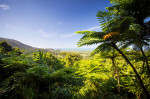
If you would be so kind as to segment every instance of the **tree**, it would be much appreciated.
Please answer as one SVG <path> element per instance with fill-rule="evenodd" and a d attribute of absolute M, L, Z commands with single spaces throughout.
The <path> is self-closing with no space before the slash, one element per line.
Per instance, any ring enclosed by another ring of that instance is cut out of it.
<path fill-rule="evenodd" d="M 149 3 L 150 5 L 150 0 L 110 0 L 113 5 L 114 6 L 110 7 L 106 8 L 110 11 L 115 11 L 115 13 L 112 13 L 118 16 L 120 16 L 120 19 L 125 19 L 126 17 L 127 16 L 131 18 L 132 18 L 132 20 L 130 24 L 128 25 L 132 25 L 132 28 L 135 29 L 136 33 L 132 33 L 137 35 L 134 36 L 138 38 L 135 43 L 135 38 L 133 43 L 133 40 L 132 42 L 132 46 L 134 42 L 134 45 L 139 48 L 142 54 L 144 59 L 145 59 L 147 70 L 150 76 L 150 70 L 148 60 L 143 50 L 143 46 L 145 45 L 149 46 L 150 36 L 150 20 L 146 21 L 144 21 L 148 18 L 150 18 L 150 13 L 149 9 L 150 11 Z M 131 45 L 131 41 L 127 44 L 130 45 Z"/>
<path fill-rule="evenodd" d="M 135 19 L 140 20 L 140 19 L 130 16 L 128 16 L 128 11 L 125 10 L 125 9 L 117 7 L 118 6 L 115 6 L 107 8 L 109 10 L 107 11 L 99 11 L 97 15 L 98 18 L 102 26 L 102 28 L 103 32 L 87 31 L 78 31 L 75 33 L 84 34 L 84 36 L 79 40 L 78 45 L 79 47 L 85 45 L 100 44 L 94 51 L 93 53 L 98 53 L 103 51 L 107 51 L 111 49 L 111 47 L 112 47 L 119 52 L 130 65 L 135 73 L 141 85 L 141 86 L 146 94 L 147 98 L 149 98 L 149 94 L 142 81 L 140 76 L 137 71 L 133 65 L 129 60 L 125 54 L 120 50 L 117 44 L 121 44 L 121 46 L 125 45 L 132 40 L 136 40 L 137 36 L 139 37 L 139 35 L 143 37 L 142 38 L 150 38 L 146 36 L 150 33 L 147 33 L 147 31 L 141 32 L 138 34 L 137 33 L 137 32 L 131 29 L 130 28 L 131 25 L 136 23 Z M 116 4 L 120 5 L 120 7 L 124 6 L 128 6 L 129 3 L 130 5 L 130 0 L 126 2 L 125 1 L 125 0 L 122 1 L 118 0 L 110 0 Z M 142 48 L 142 44 L 140 40 L 141 38 L 138 38 L 139 40 L 136 41 L 140 41 L 139 47 Z M 141 23 L 140 25 L 142 26 Z M 144 19 L 143 17 L 142 19 Z M 143 52 L 142 54 L 144 54 Z"/>
<path fill-rule="evenodd" d="M 143 49 L 144 47 L 148 47 L 149 46 L 149 42 L 145 40 L 143 40 L 145 39 L 140 36 L 139 35 L 138 33 L 140 32 L 139 30 L 137 34 L 136 32 L 137 35 L 134 36 L 138 38 L 133 39 L 131 38 L 128 43 L 127 41 L 122 47 L 123 48 L 125 48 L 131 46 L 133 47 L 133 50 L 136 50 L 141 52 L 143 59 L 143 61 L 145 61 L 148 74 L 150 75 L 150 69 L 147 56 L 146 57 L 145 53 Z M 138 28 L 135 29 L 138 30 Z M 133 32 L 132 31 L 132 33 L 133 33 Z"/>
<path fill-rule="evenodd" d="M 148 60 L 142 48 L 144 45 L 149 46 L 149 42 L 150 38 L 147 27 L 145 29 L 143 23 L 142 23 L 148 14 L 146 15 L 144 15 L 144 17 L 140 19 L 141 14 L 139 14 L 139 17 L 136 17 L 136 15 L 134 15 L 134 13 L 139 13 L 140 12 L 136 12 L 137 9 L 134 11 L 131 11 L 130 13 L 133 12 L 133 15 L 131 13 L 131 16 L 128 11 L 128 6 L 132 7 L 134 9 L 135 9 L 133 5 L 134 4 L 136 3 L 135 0 L 133 0 L 131 3 L 131 0 L 127 1 L 123 0 L 124 1 L 117 0 L 113 0 L 111 1 L 115 1 L 115 6 L 109 7 L 107 7 L 108 11 L 99 11 L 97 15 L 97 16 L 99 20 L 101 24 L 102 22 L 102 28 L 104 32 L 108 32 L 104 37 L 104 39 L 114 38 L 111 36 L 117 36 L 118 41 L 123 47 L 133 45 L 134 45 L 141 49 L 140 50 L 146 62 L 147 68 L 148 73 L 150 74 L 149 63 L 148 65 Z M 119 52 L 120 52 L 125 59 L 131 66 L 136 74 L 141 84 L 143 86 L 141 79 L 140 81 L 140 76 L 138 77 L 138 75 L 130 61 L 123 54 L 117 47 L 113 42 L 113 44 L 114 48 Z M 148 94 L 148 93 L 144 87 L 145 93 L 146 93 Z M 135 27 L 138 31 L 134 30 Z M 132 3 L 133 3 L 132 6 L 129 5 Z M 142 3 L 140 4 L 144 7 L 142 4 L 144 3 Z M 139 11 L 140 9 L 140 8 L 138 9 Z M 140 3 L 138 6 L 139 7 Z M 139 22 L 140 20 L 140 24 Z M 110 34 L 109 32 L 110 30 Z M 148 96 L 150 95 L 146 95 Z"/>
<path fill-rule="evenodd" d="M 9 44 L 5 41 L 1 41 L 0 43 L 0 47 L 1 53 L 7 53 L 13 50 L 11 45 Z"/>
<path fill-rule="evenodd" d="M 135 73 L 141 85 L 141 86 L 146 94 L 148 98 L 149 96 L 149 94 L 142 81 L 140 76 L 137 71 L 133 65 L 129 60 L 125 54 L 120 50 L 116 44 L 117 43 L 117 39 L 116 37 L 116 41 L 114 37 L 112 37 L 111 36 L 111 40 L 110 38 L 112 32 L 112 35 L 113 33 L 112 31 L 110 34 L 106 34 L 106 36 L 104 32 L 87 31 L 86 31 L 77 31 L 76 33 L 84 34 L 84 36 L 82 37 L 78 43 L 78 45 L 79 47 L 85 45 L 100 44 L 92 53 L 93 54 L 99 53 L 100 52 L 109 51 L 111 50 L 111 46 L 112 47 L 120 53 L 124 58 L 127 62 L 129 65 L 130 63 L 130 65 Z M 107 39 L 105 38 L 109 38 L 109 40 Z"/>
<path fill-rule="evenodd" d="M 18 47 L 14 47 L 13 50 L 13 52 L 17 55 L 21 55 L 22 53 Z"/>
<path fill-rule="evenodd" d="M 120 81 L 119 72 L 118 68 L 115 63 L 115 59 L 119 56 L 121 55 L 117 53 L 116 53 L 114 49 L 111 49 L 113 50 L 109 53 L 103 53 L 105 52 L 101 53 L 101 57 L 111 59 L 112 63 L 112 65 L 115 69 L 115 73 L 117 74 L 117 78 L 118 82 L 117 80 L 118 84 L 118 93 L 120 93 Z"/>

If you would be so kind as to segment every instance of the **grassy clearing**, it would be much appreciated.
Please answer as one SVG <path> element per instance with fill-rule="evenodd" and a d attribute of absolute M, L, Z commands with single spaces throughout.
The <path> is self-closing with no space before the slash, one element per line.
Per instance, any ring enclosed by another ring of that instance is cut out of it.
<path fill-rule="evenodd" d="M 88 59 L 90 55 L 90 53 L 93 51 L 63 51 L 61 52 L 73 53 L 79 54 L 84 57 L 82 58 L 84 59 Z"/>

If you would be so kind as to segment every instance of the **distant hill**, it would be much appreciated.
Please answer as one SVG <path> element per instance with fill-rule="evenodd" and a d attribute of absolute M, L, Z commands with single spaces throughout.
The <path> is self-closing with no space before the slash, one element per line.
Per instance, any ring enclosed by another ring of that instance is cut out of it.
<path fill-rule="evenodd" d="M 27 51 L 36 51 L 41 50 L 45 52 L 49 51 L 52 52 L 59 52 L 59 50 L 55 50 L 51 48 L 48 48 L 46 49 L 33 47 L 22 43 L 16 40 L 12 39 L 4 38 L 0 37 L 0 41 L 6 41 L 10 44 L 11 44 L 12 47 L 17 47 L 21 49 L 21 50 L 25 49 Z"/>
<path fill-rule="evenodd" d="M 10 44 L 11 44 L 12 47 L 17 47 L 21 49 L 34 49 L 34 47 L 24 44 L 16 40 L 11 39 L 3 38 L 0 37 L 0 41 L 6 41 Z"/>

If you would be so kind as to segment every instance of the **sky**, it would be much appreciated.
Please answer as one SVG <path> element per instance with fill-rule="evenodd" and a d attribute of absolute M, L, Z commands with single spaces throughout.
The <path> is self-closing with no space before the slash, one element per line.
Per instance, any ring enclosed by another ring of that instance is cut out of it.
<path fill-rule="evenodd" d="M 83 35 L 74 33 L 77 31 L 89 30 L 92 31 L 101 31 L 100 23 L 99 23 L 97 18 L 96 15 L 98 10 L 105 10 L 105 7 L 111 6 L 109 0 L 0 0 L 0 37 L 18 40 L 19 41 L 23 43 L 34 47 L 43 48 L 78 48 L 77 43 L 79 40 Z M 97 46 L 95 44 L 94 46 L 90 46 L 90 48 L 93 48 Z M 81 48 L 85 48 L 88 46 L 85 46 Z"/>

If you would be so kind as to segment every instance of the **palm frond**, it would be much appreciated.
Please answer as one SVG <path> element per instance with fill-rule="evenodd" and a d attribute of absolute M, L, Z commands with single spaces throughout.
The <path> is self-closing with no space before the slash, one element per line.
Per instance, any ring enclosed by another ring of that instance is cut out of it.
<path fill-rule="evenodd" d="M 76 33 L 84 34 L 82 38 L 80 39 L 78 43 L 77 42 L 78 47 L 80 47 L 84 45 L 89 45 L 96 44 L 104 42 L 102 38 L 105 34 L 104 32 L 100 32 L 90 31 L 77 31 Z"/>
<path fill-rule="evenodd" d="M 94 38 L 91 38 L 87 37 L 89 38 L 80 39 L 78 43 L 77 41 L 78 48 L 79 47 L 86 45 L 89 45 L 98 44 L 104 41 Z"/>
<path fill-rule="evenodd" d="M 82 31 L 77 31 L 74 33 L 81 34 L 88 34 L 86 35 L 90 34 L 95 33 L 95 31 L 91 31 L 86 30 Z"/>

